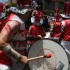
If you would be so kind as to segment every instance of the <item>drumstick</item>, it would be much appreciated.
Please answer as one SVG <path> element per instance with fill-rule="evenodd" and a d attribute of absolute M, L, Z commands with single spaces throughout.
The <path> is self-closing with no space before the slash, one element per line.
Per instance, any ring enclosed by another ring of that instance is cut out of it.
<path fill-rule="evenodd" d="M 51 58 L 51 54 L 49 53 L 48 52 L 45 56 L 41 56 L 30 58 L 29 57 L 28 61 L 39 59 L 44 58 Z"/>

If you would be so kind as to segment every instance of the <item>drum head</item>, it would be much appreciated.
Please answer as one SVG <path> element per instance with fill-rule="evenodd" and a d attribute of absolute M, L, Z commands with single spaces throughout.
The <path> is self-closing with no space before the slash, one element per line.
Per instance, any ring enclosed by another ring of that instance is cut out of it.
<path fill-rule="evenodd" d="M 31 70 L 57 70 L 55 69 L 60 70 L 68 70 L 68 60 L 67 55 L 65 51 L 62 46 L 57 43 L 54 41 L 50 39 L 41 39 L 43 40 L 39 40 L 34 43 L 30 48 L 28 54 L 28 58 L 31 58 L 43 55 L 43 56 L 47 54 L 47 53 L 51 53 L 52 57 L 51 55 L 51 58 L 43 58 L 30 61 L 29 62 L 29 66 Z"/>

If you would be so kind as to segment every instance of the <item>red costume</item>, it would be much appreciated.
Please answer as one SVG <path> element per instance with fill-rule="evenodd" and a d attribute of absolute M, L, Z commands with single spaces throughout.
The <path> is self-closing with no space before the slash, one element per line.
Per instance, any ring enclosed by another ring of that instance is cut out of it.
<path fill-rule="evenodd" d="M 25 25 L 23 21 L 19 19 L 19 17 L 14 14 L 10 14 L 6 20 L 5 21 L 3 27 L 6 23 L 6 22 L 14 20 L 20 22 L 21 24 L 20 30 L 14 37 L 12 41 L 11 43 L 10 41 L 10 43 L 15 50 L 22 54 L 27 55 L 26 47 L 27 41 L 26 42 L 27 31 L 25 29 Z M 1 55 L 0 59 L 0 63 L 5 64 L 9 64 L 7 65 L 12 64 L 12 62 L 10 58 L 11 57 L 9 57 L 6 55 L 1 51 L 0 52 L 0 57 Z M 9 35 L 9 30 L 6 29 L 8 33 Z"/>
<path fill-rule="evenodd" d="M 38 11 L 34 12 L 36 13 L 35 16 L 31 17 L 31 21 L 33 25 L 31 25 L 29 29 L 30 29 L 29 34 L 32 36 L 36 36 L 41 35 L 43 38 L 45 35 L 44 30 L 42 26 L 41 25 L 43 24 L 42 13 L 43 12 Z M 35 41 L 30 41 L 29 44 L 31 44 Z"/>
<path fill-rule="evenodd" d="M 30 34 L 31 36 L 35 36 L 42 35 L 40 36 L 44 37 L 44 33 L 43 28 L 42 26 L 31 25 L 30 27 L 31 29 Z M 31 44 L 35 41 L 30 41 L 29 45 L 30 44 Z"/>
<path fill-rule="evenodd" d="M 62 22 L 58 21 L 54 23 L 53 34 L 50 36 L 54 38 L 52 39 L 59 39 L 61 32 L 61 24 L 60 23 Z"/>
<path fill-rule="evenodd" d="M 63 39 L 65 41 L 69 41 L 70 43 L 70 19 L 68 19 L 63 22 L 65 22 L 65 26 Z"/>
<path fill-rule="evenodd" d="M 70 10 L 70 2 L 65 2 L 64 10 L 64 14 L 61 14 L 62 18 L 64 18 L 64 19 L 61 23 L 63 26 L 63 32 L 62 30 L 63 34 L 61 44 L 63 46 L 67 53 L 69 61 L 69 65 L 70 63 L 70 14 L 69 16 Z M 69 66 L 69 68 L 70 68 L 70 67 Z"/>
<path fill-rule="evenodd" d="M 59 15 L 59 11 L 60 10 L 56 9 L 54 11 L 54 16 L 52 20 L 53 24 L 52 22 L 53 26 L 53 32 L 52 30 L 53 34 L 52 32 L 51 36 L 54 40 L 55 39 L 59 39 L 61 32 L 61 21 Z"/>

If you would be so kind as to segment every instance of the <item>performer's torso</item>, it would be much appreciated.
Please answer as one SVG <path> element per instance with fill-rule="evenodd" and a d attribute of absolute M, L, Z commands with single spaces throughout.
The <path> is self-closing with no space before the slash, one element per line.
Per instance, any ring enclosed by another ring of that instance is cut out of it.
<path fill-rule="evenodd" d="M 65 24 L 64 35 L 63 40 L 66 41 L 70 41 L 70 20 L 65 20 Z"/>
<path fill-rule="evenodd" d="M 54 25 L 53 33 L 53 37 L 55 37 L 59 38 L 60 37 L 61 29 L 61 25 L 59 21 L 57 22 L 55 22 Z"/>
<path fill-rule="evenodd" d="M 27 42 L 26 40 L 27 32 L 26 30 L 21 30 L 23 31 L 20 30 L 14 37 L 12 41 L 11 43 L 10 41 L 11 46 L 17 51 L 22 54 L 25 55 L 27 54 L 26 48 Z"/>
<path fill-rule="evenodd" d="M 25 54 L 26 53 L 26 50 L 25 48 L 27 43 L 26 41 L 26 34 L 27 32 L 25 31 L 25 27 L 23 23 L 18 17 L 16 17 L 14 14 L 12 14 L 8 17 L 8 19 L 7 18 L 5 22 L 4 25 L 6 24 L 8 21 L 11 21 L 14 20 L 20 22 L 21 25 L 20 30 L 15 36 L 12 37 L 13 38 L 12 41 L 10 43 L 15 50 L 23 54 Z M 8 64 L 9 65 L 9 64 L 12 64 L 11 58 L 5 54 L 0 50 L 0 64 Z M 14 37 L 14 38 L 13 37 Z"/>
<path fill-rule="evenodd" d="M 33 36 L 42 35 L 40 36 L 44 37 L 43 27 L 41 26 L 32 25 L 31 28 L 31 33 L 30 31 L 31 34 L 29 35 Z M 30 41 L 31 45 L 34 41 Z"/>
<path fill-rule="evenodd" d="M 41 26 L 32 25 L 31 28 L 31 35 L 34 36 L 41 35 L 43 37 L 44 36 L 43 27 Z"/>

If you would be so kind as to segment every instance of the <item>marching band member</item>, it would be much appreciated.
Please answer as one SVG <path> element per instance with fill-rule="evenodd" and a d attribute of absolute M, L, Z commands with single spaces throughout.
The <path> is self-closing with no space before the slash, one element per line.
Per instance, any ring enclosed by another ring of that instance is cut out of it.
<path fill-rule="evenodd" d="M 33 11 L 32 14 L 31 20 L 32 24 L 29 28 L 28 34 L 31 36 L 36 37 L 34 36 L 38 36 L 42 38 L 45 37 L 45 32 L 42 26 L 43 22 L 43 16 L 42 12 L 36 9 L 36 10 Z M 32 45 L 34 41 L 32 40 L 28 43 L 31 45 Z"/>
<path fill-rule="evenodd" d="M 4 25 L 0 33 L 0 51 L 1 55 L 0 60 L 1 61 L 0 64 L 4 65 L 0 67 L 1 69 L 0 70 L 11 70 L 9 66 L 10 65 L 12 65 L 12 61 L 10 57 L 14 58 L 16 63 L 17 60 L 19 64 L 20 61 L 20 64 L 21 62 L 24 67 L 24 63 L 25 65 L 28 61 L 28 59 L 26 55 L 24 54 L 23 53 L 21 50 L 22 54 L 21 52 L 20 54 L 20 50 L 26 49 L 25 48 L 26 44 L 25 38 L 27 40 L 31 39 L 31 35 L 30 37 L 28 36 L 26 37 L 25 33 L 26 35 L 25 30 L 25 22 L 30 14 L 31 12 L 30 11 L 32 10 L 28 9 L 27 11 L 23 13 L 24 12 L 19 10 L 16 12 L 12 11 L 14 12 L 9 15 L 8 16 L 5 20 L 4 23 Z M 20 70 L 21 69 L 22 70 L 23 67 L 21 68 L 17 68 L 19 67 L 18 65 L 16 70 L 19 69 Z M 21 40 L 22 41 L 24 42 L 25 40 L 25 44 L 22 44 Z M 4 69 L 3 66 L 7 67 Z M 40 38 L 39 36 L 38 38 Z M 15 41 L 15 45 L 14 43 Z M 15 66 L 14 68 L 16 68 Z M 33 37 L 32 38 L 33 40 Z"/>
<path fill-rule="evenodd" d="M 52 19 L 52 23 L 50 28 L 50 32 L 51 38 L 57 42 L 59 41 L 59 39 L 61 31 L 61 23 L 60 25 L 61 21 L 59 13 L 59 11 L 60 10 L 56 9 L 54 11 L 54 17 Z"/>
<path fill-rule="evenodd" d="M 61 33 L 61 44 L 64 47 L 65 51 L 67 52 L 68 58 L 69 59 L 69 64 L 70 64 L 70 9 L 69 8 L 70 8 L 70 2 L 65 2 L 65 5 L 64 8 L 65 8 L 65 11 L 64 11 L 65 13 L 64 14 L 60 14 L 63 19 L 63 21 L 61 22 L 62 28 L 61 30 L 62 30 L 62 33 Z M 67 14 L 69 14 L 67 15 Z M 69 5 L 68 4 L 69 4 Z M 68 6 L 67 6 L 68 5 Z"/>
<path fill-rule="evenodd" d="M 62 16 L 64 20 L 61 22 L 61 23 L 63 27 L 63 29 L 61 35 L 62 36 L 61 40 L 61 44 L 64 48 L 68 55 L 69 63 L 70 65 L 70 17 L 68 18 L 69 17 L 64 17 Z"/>

